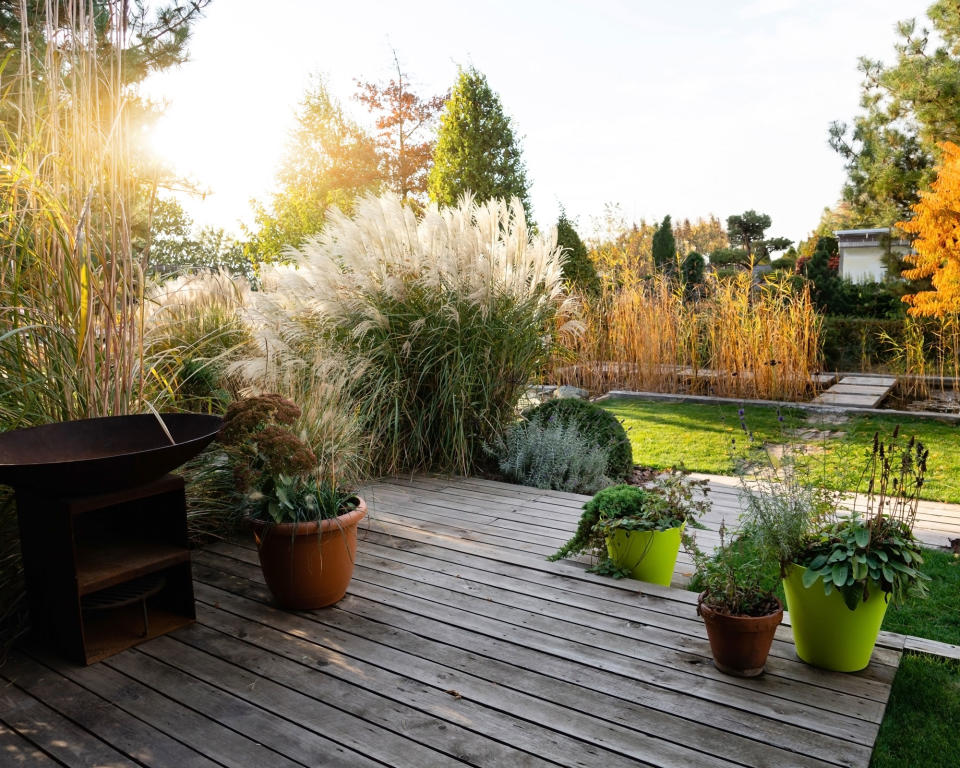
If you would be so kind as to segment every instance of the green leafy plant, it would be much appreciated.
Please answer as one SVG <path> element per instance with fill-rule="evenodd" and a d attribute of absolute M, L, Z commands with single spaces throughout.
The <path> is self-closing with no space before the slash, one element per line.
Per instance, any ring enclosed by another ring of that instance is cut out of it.
<path fill-rule="evenodd" d="M 837 588 L 851 611 L 868 598 L 873 588 L 879 588 L 895 604 L 901 604 L 909 594 L 924 596 L 926 576 L 916 567 L 923 563 L 920 544 L 912 532 L 927 468 L 928 449 L 913 437 L 903 442 L 896 427 L 888 441 L 875 432 L 868 460 L 859 484 L 866 489 L 848 501 L 797 471 L 794 458 L 788 453 L 779 463 L 771 461 L 764 467 L 741 465 L 741 475 L 747 503 L 743 518 L 763 552 L 779 562 L 783 576 L 792 562 L 806 568 L 802 582 L 807 589 L 819 581 L 827 595 Z M 857 509 L 862 500 L 864 509 Z"/>
<path fill-rule="evenodd" d="M 629 478 L 633 468 L 632 446 L 623 425 L 613 414 L 594 403 L 576 398 L 561 398 L 547 401 L 527 413 L 530 420 L 538 419 L 545 423 L 555 422 L 564 426 L 575 425 L 582 438 L 607 451 L 606 475 L 615 480 L 625 480 Z"/>
<path fill-rule="evenodd" d="M 580 493 L 592 494 L 612 483 L 605 474 L 608 462 L 608 450 L 585 438 L 575 423 L 563 424 L 555 420 L 547 421 L 541 415 L 515 424 L 489 447 L 488 452 L 495 457 L 500 471 L 507 480 L 534 487 Z"/>
<path fill-rule="evenodd" d="M 912 437 L 905 443 L 898 439 L 899 430 L 897 426 L 888 442 L 875 433 L 870 458 L 864 476 L 868 481 L 863 516 L 855 507 L 852 513 L 820 528 L 807 542 L 797 562 L 807 568 L 803 578 L 804 586 L 809 587 L 820 580 L 826 593 L 838 588 L 850 610 L 869 597 L 871 587 L 877 586 L 898 606 L 911 594 L 921 597 L 926 593 L 924 581 L 929 578 L 916 567 L 923 563 L 919 542 L 912 534 L 920 492 L 924 483 L 929 452 L 923 444 Z"/>
<path fill-rule="evenodd" d="M 273 480 L 273 493 L 269 496 L 265 495 L 263 508 L 269 519 L 276 523 L 299 523 L 333 518 L 357 508 L 358 500 L 354 494 L 320 484 L 314 476 L 304 477 L 280 473 Z"/>
<path fill-rule="evenodd" d="M 699 602 L 720 613 L 736 616 L 766 616 L 778 610 L 780 605 L 776 597 L 778 578 L 777 564 L 766 557 L 754 538 L 744 530 L 727 541 L 725 525 L 720 526 L 721 545 L 710 556 L 696 548 L 693 553 L 696 572 L 691 584 L 701 593 Z"/>
<path fill-rule="evenodd" d="M 583 553 L 595 555 L 600 559 L 596 571 L 609 575 L 620 575 L 616 568 L 606 561 L 605 538 L 616 530 L 641 531 L 655 531 L 681 527 L 686 522 L 695 526 L 697 516 L 708 511 L 709 504 L 701 492 L 701 498 L 697 498 L 697 491 L 703 489 L 704 481 L 690 480 L 683 471 L 674 469 L 658 476 L 646 487 L 622 484 L 603 489 L 584 505 L 578 527 L 573 537 L 548 559 L 552 561 Z M 692 548 L 692 540 L 685 536 L 684 543 L 688 548 Z"/>

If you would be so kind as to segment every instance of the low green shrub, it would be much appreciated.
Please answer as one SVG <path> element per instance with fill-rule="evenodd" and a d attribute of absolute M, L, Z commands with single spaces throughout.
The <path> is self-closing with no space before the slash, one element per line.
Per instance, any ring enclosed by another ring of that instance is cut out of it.
<path fill-rule="evenodd" d="M 826 316 L 823 322 L 822 345 L 825 370 L 849 371 L 866 370 L 884 367 L 890 358 L 888 344 L 882 340 L 887 337 L 903 342 L 905 330 L 905 319 L 884 319 Z"/>
<path fill-rule="evenodd" d="M 531 420 L 538 419 L 548 425 L 552 421 L 565 426 L 574 424 L 583 438 L 606 451 L 608 456 L 605 474 L 613 480 L 624 480 L 629 478 L 633 468 L 633 459 L 631 443 L 621 422 L 612 414 L 596 404 L 575 398 L 565 398 L 547 401 L 529 412 L 528 416 Z"/>
<path fill-rule="evenodd" d="M 657 476 L 645 487 L 621 484 L 603 489 L 584 505 L 575 535 L 548 559 L 552 561 L 584 553 L 596 556 L 601 559 L 594 571 L 609 575 L 619 576 L 615 567 L 611 568 L 606 556 L 605 538 L 615 530 L 646 531 L 666 530 L 681 527 L 685 522 L 694 527 L 698 526 L 697 517 L 710 510 L 704 489 L 707 481 L 690 479 L 684 470 L 672 469 Z M 691 550 L 695 544 L 687 534 L 683 543 Z"/>
<path fill-rule="evenodd" d="M 591 494 L 612 483 L 605 474 L 608 462 L 608 450 L 583 436 L 576 424 L 548 423 L 540 416 L 515 424 L 489 448 L 489 452 L 496 459 L 500 472 L 509 481 L 539 488 Z"/>

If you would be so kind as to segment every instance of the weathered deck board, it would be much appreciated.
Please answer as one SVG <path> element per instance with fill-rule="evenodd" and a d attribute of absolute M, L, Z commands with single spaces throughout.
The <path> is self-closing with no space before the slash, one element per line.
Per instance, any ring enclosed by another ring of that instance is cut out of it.
<path fill-rule="evenodd" d="M 896 384 L 896 379 L 892 377 L 878 377 L 846 376 L 811 401 L 815 404 L 820 404 L 876 408 L 890 392 Z"/>
<path fill-rule="evenodd" d="M 585 498 L 484 480 L 419 477 L 379 482 L 364 491 L 372 513 L 364 525 L 353 582 L 346 598 L 332 609 L 294 614 L 273 608 L 250 541 L 219 542 L 193 554 L 198 623 L 86 668 L 69 665 L 27 646 L 0 669 L 0 755 L 0 763 L 14 765 L 221 766 L 557 766 L 867 766 L 905 639 L 892 635 L 879 645 L 867 671 L 842 676 L 805 666 L 796 659 L 788 625 L 779 628 L 765 677 L 755 680 L 734 679 L 715 671 L 693 593 L 588 574 L 582 563 L 544 559 L 573 533 Z M 714 545 L 721 520 L 733 521 L 739 509 L 735 487 L 711 480 L 712 508 L 700 544 Z M 677 574 L 681 582 L 690 562 L 680 561 Z"/>

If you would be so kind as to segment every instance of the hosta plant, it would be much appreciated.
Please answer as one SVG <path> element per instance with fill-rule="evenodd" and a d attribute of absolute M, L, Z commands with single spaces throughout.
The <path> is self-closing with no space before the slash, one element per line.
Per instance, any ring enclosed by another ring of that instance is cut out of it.
<path fill-rule="evenodd" d="M 910 594 L 924 596 L 926 576 L 917 567 L 923 563 L 920 543 L 913 535 L 920 490 L 923 486 L 929 451 L 922 443 L 911 438 L 905 443 L 898 439 L 899 426 L 887 442 L 876 432 L 865 477 L 868 483 L 863 511 L 858 510 L 822 525 L 809 536 L 795 561 L 806 568 L 803 578 L 803 585 L 808 588 L 820 580 L 827 595 L 837 588 L 850 610 L 869 598 L 872 589 L 879 589 L 897 606 Z"/>

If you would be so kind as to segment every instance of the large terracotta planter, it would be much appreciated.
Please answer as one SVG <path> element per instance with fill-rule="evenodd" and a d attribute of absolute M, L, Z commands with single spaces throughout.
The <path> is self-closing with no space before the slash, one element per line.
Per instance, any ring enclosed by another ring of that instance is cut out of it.
<path fill-rule="evenodd" d="M 698 612 L 704 620 L 716 668 L 725 673 L 742 677 L 755 677 L 762 674 L 776 630 L 781 622 L 783 614 L 782 605 L 777 601 L 779 607 L 776 612 L 763 617 L 738 616 L 720 613 L 703 603 L 702 598 L 698 605 Z"/>
<path fill-rule="evenodd" d="M 252 521 L 261 565 L 265 580 L 277 603 L 286 608 L 300 610 L 316 609 L 336 603 L 344 596 L 352 576 L 357 544 L 357 525 L 367 512 L 366 504 L 361 498 L 357 508 L 334 519 L 295 524 L 272 524 L 257 520 Z"/>
<path fill-rule="evenodd" d="M 809 664 L 833 671 L 852 672 L 864 669 L 869 663 L 888 605 L 887 597 L 877 584 L 871 585 L 868 600 L 859 604 L 855 610 L 850 611 L 837 589 L 829 595 L 824 594 L 823 585 L 819 580 L 808 588 L 803 587 L 802 579 L 805 568 L 794 564 L 790 566 L 787 577 L 783 583 L 798 657 Z"/>
<path fill-rule="evenodd" d="M 632 578 L 669 587 L 681 544 L 681 538 L 685 525 L 685 521 L 680 527 L 672 528 L 662 531 L 637 531 L 615 530 L 611 535 L 606 537 L 606 544 L 609 557 L 620 568 L 628 570 Z"/>

